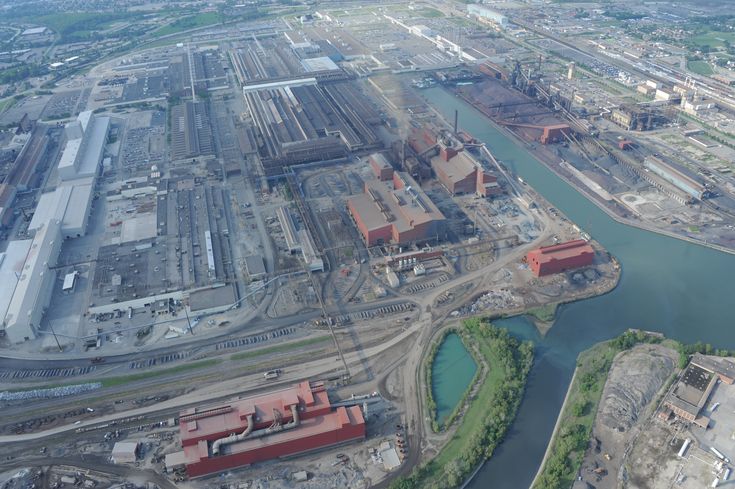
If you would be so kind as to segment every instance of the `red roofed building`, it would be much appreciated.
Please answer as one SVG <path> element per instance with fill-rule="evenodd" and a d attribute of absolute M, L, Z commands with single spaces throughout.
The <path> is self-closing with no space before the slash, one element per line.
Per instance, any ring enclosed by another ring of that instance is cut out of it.
<path fill-rule="evenodd" d="M 498 195 L 503 192 L 496 177 L 484 170 L 478 161 L 469 153 L 463 149 L 457 150 L 453 148 L 442 146 L 441 153 L 431 159 L 431 166 L 441 184 L 453 195 L 469 194 L 474 192 L 478 195 L 485 197 Z"/>
<path fill-rule="evenodd" d="M 545 247 L 530 251 L 527 255 L 527 261 L 531 269 L 536 276 L 544 276 L 592 264 L 594 259 L 594 251 L 591 245 L 587 242 L 583 240 L 576 240 Z"/>
<path fill-rule="evenodd" d="M 356 406 L 332 408 L 323 382 L 305 382 L 269 393 L 235 401 L 233 403 L 204 410 L 190 409 L 180 413 L 179 428 L 183 450 L 166 456 L 166 467 L 170 471 L 184 466 L 189 477 L 198 477 L 255 463 L 333 446 L 365 437 L 365 422 L 360 408 Z"/>
<path fill-rule="evenodd" d="M 353 196 L 347 200 L 348 210 L 353 219 L 367 246 L 390 244 L 400 245 L 437 239 L 442 240 L 446 234 L 446 218 L 436 206 L 409 175 L 401 172 L 394 172 L 392 181 L 365 180 L 365 193 Z"/>

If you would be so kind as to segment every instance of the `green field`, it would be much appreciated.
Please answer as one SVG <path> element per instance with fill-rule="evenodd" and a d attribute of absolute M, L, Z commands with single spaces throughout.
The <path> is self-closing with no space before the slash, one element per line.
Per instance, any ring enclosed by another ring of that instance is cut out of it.
<path fill-rule="evenodd" d="M 687 69 L 692 72 L 698 74 L 707 76 L 715 73 L 710 64 L 704 61 L 700 60 L 696 60 L 692 61 L 687 61 Z"/>
<path fill-rule="evenodd" d="M 174 374 L 213 366 L 221 363 L 221 359 L 210 359 L 186 364 L 170 368 L 123 376 L 105 378 L 97 380 L 102 383 L 103 387 L 111 387 L 125 384 Z"/>
<path fill-rule="evenodd" d="M 558 307 L 558 303 L 553 303 L 531 309 L 527 311 L 526 310 L 526 314 L 535 318 L 540 321 L 545 322 L 550 322 L 554 320 L 556 316 L 556 312 Z"/>
<path fill-rule="evenodd" d="M 332 337 L 325 335 L 294 342 L 286 343 L 256 350 L 243 352 L 234 354 L 231 357 L 232 360 L 244 360 L 273 353 L 278 353 L 300 348 L 329 341 Z"/>
<path fill-rule="evenodd" d="M 0 112 L 4 111 L 4 110 L 9 108 L 15 103 L 15 99 L 12 97 L 10 97 L 3 100 L 0 100 Z"/>
<path fill-rule="evenodd" d="M 700 46 L 708 45 L 712 48 L 718 48 L 724 46 L 724 41 L 731 43 L 735 43 L 735 32 L 728 32 L 713 31 L 701 34 L 700 34 L 692 38 L 693 42 Z"/>
<path fill-rule="evenodd" d="M 61 36 L 62 41 L 68 42 L 85 40 L 91 37 L 92 31 L 104 30 L 117 21 L 133 18 L 133 14 L 122 12 L 117 13 L 107 12 L 93 13 L 95 12 L 83 12 L 81 13 L 57 13 L 25 18 L 24 20 L 31 21 L 36 24 L 41 24 L 51 29 Z"/>
<path fill-rule="evenodd" d="M 181 18 L 169 24 L 164 26 L 153 32 L 153 36 L 163 36 L 201 27 L 210 26 L 228 20 L 221 17 L 219 13 L 215 12 L 208 12 Z"/>
<path fill-rule="evenodd" d="M 445 16 L 441 11 L 428 7 L 424 7 L 414 11 L 417 16 L 425 18 L 437 18 Z"/>

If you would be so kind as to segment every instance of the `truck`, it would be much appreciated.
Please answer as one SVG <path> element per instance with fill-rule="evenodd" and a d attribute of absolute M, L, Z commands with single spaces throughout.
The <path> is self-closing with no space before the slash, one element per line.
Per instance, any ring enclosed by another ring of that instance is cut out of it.
<path fill-rule="evenodd" d="M 277 379 L 280 375 L 282 370 L 278 369 L 273 369 L 275 370 L 270 370 L 264 373 L 264 377 L 266 380 L 270 380 Z"/>
<path fill-rule="evenodd" d="M 89 361 L 93 364 L 97 364 L 102 363 L 106 360 L 102 357 L 98 356 L 93 358 Z"/>

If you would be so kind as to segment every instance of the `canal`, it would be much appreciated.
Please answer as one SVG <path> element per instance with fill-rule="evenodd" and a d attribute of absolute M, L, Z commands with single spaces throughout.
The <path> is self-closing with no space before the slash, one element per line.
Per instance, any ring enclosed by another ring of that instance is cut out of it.
<path fill-rule="evenodd" d="M 434 358 L 432 365 L 431 383 L 432 395 L 436 405 L 436 419 L 441 425 L 452 412 L 461 399 L 464 393 L 471 383 L 477 369 L 475 362 L 457 334 L 450 333 L 443 340 Z"/>
<path fill-rule="evenodd" d="M 528 487 L 534 477 L 544 453 L 573 371 L 577 354 L 593 344 L 612 337 L 631 327 L 657 331 L 684 342 L 704 341 L 723 348 L 735 348 L 735 332 L 733 328 L 733 276 L 735 272 L 735 256 L 618 223 L 544 166 L 511 138 L 495 128 L 480 112 L 438 86 L 422 92 L 430 102 L 448 120 L 453 120 L 455 108 L 459 111 L 459 126 L 486 144 L 495 156 L 571 219 L 589 233 L 619 260 L 622 266 L 622 275 L 618 287 L 608 294 L 561 307 L 555 325 L 545 337 L 541 337 L 530 322 L 522 318 L 513 318 L 496 323 L 521 337 L 533 340 L 536 345 L 536 357 L 522 405 L 507 438 L 470 484 L 470 488 L 516 489 Z"/>

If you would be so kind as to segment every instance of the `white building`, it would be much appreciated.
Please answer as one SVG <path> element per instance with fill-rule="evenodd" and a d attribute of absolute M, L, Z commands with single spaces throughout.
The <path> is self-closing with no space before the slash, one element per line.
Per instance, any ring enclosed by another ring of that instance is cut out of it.
<path fill-rule="evenodd" d="M 55 190 L 41 195 L 28 229 L 33 232 L 51 220 L 57 220 L 61 222 L 61 233 L 64 238 L 71 238 L 85 235 L 94 193 L 93 179 L 91 178 L 72 181 L 80 183 L 73 185 L 69 182 L 65 182 Z"/>
<path fill-rule="evenodd" d="M 3 320 L 4 329 L 9 340 L 13 343 L 18 343 L 35 338 L 42 317 L 50 301 L 55 281 L 56 273 L 54 269 L 59 252 L 62 240 L 60 232 L 61 225 L 60 221 L 50 221 L 37 230 L 31 243 Z"/>
<path fill-rule="evenodd" d="M 6 251 L 0 254 L 0 318 L 4 319 L 8 309 L 28 254 L 31 246 L 32 240 L 26 240 L 9 241 Z"/>
<path fill-rule="evenodd" d="M 496 11 L 480 5 L 474 4 L 470 4 L 468 7 L 468 13 L 477 17 L 479 20 L 492 23 L 502 28 L 506 28 L 508 25 L 508 18 L 504 15 Z"/>
<path fill-rule="evenodd" d="M 139 444 L 136 440 L 136 442 L 116 442 L 112 451 L 112 460 L 115 464 L 126 463 L 134 463 L 137 459 Z"/>
<path fill-rule="evenodd" d="M 67 142 L 58 165 L 59 178 L 64 181 L 87 177 L 93 177 L 97 175 L 110 126 L 110 117 L 97 117 L 90 110 L 79 114 L 76 121 L 71 122 L 65 126 L 65 131 Z"/>

